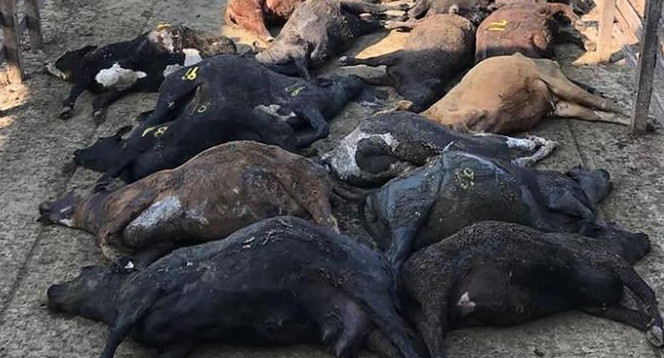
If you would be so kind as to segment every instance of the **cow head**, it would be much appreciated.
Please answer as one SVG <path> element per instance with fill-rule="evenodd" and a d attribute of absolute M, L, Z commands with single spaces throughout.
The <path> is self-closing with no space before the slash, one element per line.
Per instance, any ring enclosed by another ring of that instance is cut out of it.
<path fill-rule="evenodd" d="M 127 272 L 108 267 L 96 266 L 87 266 L 82 269 L 78 277 L 70 281 L 50 286 L 47 292 L 48 304 L 49 309 L 56 311 L 61 311 L 91 319 L 102 321 L 108 323 L 113 320 L 116 313 L 115 301 L 116 293 L 125 277 L 129 275 Z"/>
<path fill-rule="evenodd" d="M 90 204 L 90 200 L 100 195 L 107 195 L 117 189 L 121 183 L 117 181 L 104 188 L 100 191 L 95 185 L 83 185 L 76 187 L 65 194 L 61 198 L 51 201 L 44 201 L 39 207 L 40 216 L 38 220 L 44 224 L 56 224 L 69 227 L 85 229 L 89 231 L 93 229 L 87 227 L 89 223 L 86 222 L 86 218 L 94 216 L 93 208 Z"/>
<path fill-rule="evenodd" d="M 74 151 L 74 164 L 99 172 L 105 172 L 111 169 L 120 159 L 125 141 L 122 136 L 131 130 L 132 126 L 126 126 L 119 129 L 113 136 L 100 138 L 92 145 L 83 149 L 78 149 Z"/>
<path fill-rule="evenodd" d="M 64 80 L 73 80 L 75 71 L 81 67 L 82 60 L 86 54 L 97 49 L 97 46 L 86 46 L 80 49 L 66 52 L 56 59 L 55 63 L 46 63 L 46 70 L 51 74 Z"/>
<path fill-rule="evenodd" d="M 183 48 L 182 39 L 182 31 L 181 27 L 168 24 L 160 24 L 148 34 L 149 40 L 160 48 L 171 53 L 177 53 L 181 52 Z"/>
<path fill-rule="evenodd" d="M 335 76 L 330 77 L 330 80 L 323 80 L 326 84 L 327 90 L 331 91 L 330 99 L 334 102 L 334 108 L 340 108 L 346 105 L 346 103 L 359 95 L 366 86 L 365 82 L 359 77 L 354 75 L 342 76 Z"/>
<path fill-rule="evenodd" d="M 602 200 L 609 194 L 611 187 L 610 175 L 607 171 L 602 169 L 598 170 L 587 170 L 580 167 L 575 167 L 566 174 L 577 182 L 593 206 L 597 205 Z"/>
<path fill-rule="evenodd" d="M 612 248 L 616 252 L 628 262 L 633 265 L 650 252 L 650 243 L 649 236 L 643 233 L 633 233 L 626 230 L 615 223 L 597 223 L 587 223 L 580 229 L 579 234 L 585 236 L 603 240 L 607 242 Z"/>

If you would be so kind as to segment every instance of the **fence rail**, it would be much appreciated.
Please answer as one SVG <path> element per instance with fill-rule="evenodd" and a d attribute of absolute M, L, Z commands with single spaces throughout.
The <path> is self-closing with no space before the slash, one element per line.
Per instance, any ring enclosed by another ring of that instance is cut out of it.
<path fill-rule="evenodd" d="M 659 120 L 664 120 L 664 97 L 660 90 L 652 86 L 656 78 L 664 78 L 664 40 L 663 0 L 603 0 L 599 29 L 599 50 L 604 60 L 608 60 L 610 54 L 611 34 L 623 43 L 622 50 L 630 65 L 637 68 L 637 91 L 634 111 L 632 115 L 631 127 L 633 133 L 640 133 L 646 130 L 647 117 L 652 103 L 653 111 Z M 638 57 L 634 49 L 631 44 L 639 45 Z M 617 21 L 617 28 L 613 23 Z"/>
<path fill-rule="evenodd" d="M 40 9 L 45 0 L 24 0 L 25 4 L 25 15 L 19 19 L 17 12 L 17 0 L 0 0 L 0 25 L 2 26 L 4 35 L 4 42 L 0 47 L 0 59 L 4 58 L 7 62 L 7 77 L 10 83 L 22 83 L 24 72 L 21 50 L 21 41 L 23 33 L 27 30 L 29 35 L 31 46 L 36 49 L 43 48 L 43 39 L 41 31 L 41 24 Z"/>

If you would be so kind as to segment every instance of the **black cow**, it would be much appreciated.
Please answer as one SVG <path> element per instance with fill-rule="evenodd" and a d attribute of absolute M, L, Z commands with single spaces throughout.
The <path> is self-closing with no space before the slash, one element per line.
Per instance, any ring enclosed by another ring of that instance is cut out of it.
<path fill-rule="evenodd" d="M 307 146 L 316 140 L 327 136 L 329 129 L 326 119 L 336 115 L 348 102 L 362 91 L 364 84 L 357 76 L 333 77 L 328 86 L 322 87 L 300 79 L 278 74 L 262 66 L 252 59 L 229 55 L 220 55 L 174 73 L 164 81 L 154 112 L 139 125 L 116 158 L 115 163 L 105 167 L 109 177 L 124 175 L 125 180 L 134 181 L 157 170 L 173 167 L 184 162 L 200 150 L 231 140 L 257 140 L 278 145 L 290 150 Z M 108 156 L 92 148 L 88 153 L 79 152 L 77 163 L 84 165 L 98 157 Z M 295 136 L 289 127 L 298 128 L 307 123 L 316 130 Z M 161 129 L 173 125 L 177 125 L 178 131 Z M 229 108 L 245 108 L 245 114 L 240 109 L 229 113 Z M 162 141 L 152 137 L 166 135 Z M 183 148 L 185 142 L 190 148 Z"/>
<path fill-rule="evenodd" d="M 54 75 L 75 83 L 68 98 L 64 100 L 60 116 L 64 119 L 70 118 L 77 98 L 86 90 L 101 94 L 93 101 L 93 116 L 96 122 L 104 121 L 104 109 L 113 102 L 130 92 L 137 91 L 153 92 L 158 90 L 165 77 L 176 68 L 197 63 L 203 58 L 223 53 L 232 54 L 236 52 L 235 44 L 229 38 L 196 30 L 183 26 L 167 25 L 159 26 L 133 40 L 115 43 L 98 48 L 94 46 L 87 46 L 75 51 L 68 51 L 56 60 L 55 64 L 47 64 L 47 70 Z"/>
<path fill-rule="evenodd" d="M 444 340 L 447 333 L 455 329 L 473 326 L 512 326 L 567 309 L 578 309 L 593 315 L 622 323 L 647 332 L 646 336 L 653 345 L 663 346 L 662 321 L 654 292 L 633 268 L 631 258 L 641 259 L 649 250 L 649 238 L 642 234 L 627 236 L 608 234 L 595 239 L 572 234 L 546 233 L 516 224 L 500 222 L 483 222 L 463 229 L 454 235 L 413 254 L 404 265 L 403 282 L 408 295 L 417 302 L 419 308 L 414 309 L 412 315 L 432 357 L 445 358 Z M 639 309 L 631 309 L 621 304 L 624 288 L 628 288 L 636 297 L 641 305 Z"/>
<path fill-rule="evenodd" d="M 489 134 L 472 135 L 460 133 L 417 114 L 406 111 L 394 111 L 375 115 L 366 119 L 352 132 L 342 139 L 337 147 L 322 156 L 322 160 L 338 178 L 355 186 L 372 186 L 381 185 L 409 170 L 425 165 L 428 160 L 440 154 L 450 143 L 454 143 L 454 148 L 509 162 L 520 167 L 531 166 L 548 155 L 556 148 L 557 142 L 533 136 L 518 138 Z M 512 159 L 510 155 L 510 149 L 533 153 L 529 156 Z"/>
<path fill-rule="evenodd" d="M 259 222 L 235 232 L 225 240 L 179 249 L 155 262 L 146 268 L 132 273 L 118 272 L 102 267 L 85 267 L 79 277 L 67 283 L 51 286 L 47 293 L 50 308 L 101 321 L 110 326 L 107 343 L 101 358 L 112 358 L 118 345 L 130 334 L 140 343 L 157 349 L 161 357 L 184 358 L 201 344 L 209 342 L 272 343 L 321 342 L 329 346 L 337 357 L 353 356 L 361 346 L 366 332 L 374 326 L 383 333 L 405 358 L 418 357 L 405 323 L 396 312 L 391 274 L 383 256 L 353 239 L 295 217 L 278 217 Z"/>
<path fill-rule="evenodd" d="M 406 9 L 408 5 L 390 6 L 369 3 L 358 0 L 308 0 L 299 5 L 288 20 L 279 34 L 269 47 L 256 55 L 257 60 L 271 69 L 278 72 L 290 75 L 300 75 L 308 80 L 312 79 L 308 69 L 318 67 L 350 46 L 352 40 L 362 35 L 377 31 L 382 28 L 380 21 L 372 16 L 381 14 L 390 9 Z M 366 19 L 359 16 L 363 13 L 368 13 L 372 15 Z"/>
<path fill-rule="evenodd" d="M 381 188 L 368 194 L 365 205 L 374 216 L 383 235 L 375 234 L 377 241 L 388 250 L 387 257 L 397 269 L 411 251 L 429 245 L 455 233 L 470 224 L 485 220 L 495 220 L 522 224 L 547 232 L 561 232 L 576 233 L 586 225 L 595 221 L 595 213 L 598 202 L 608 195 L 611 186 L 609 174 L 604 170 L 587 170 L 575 168 L 566 173 L 515 167 L 505 162 L 462 151 L 444 151 L 442 155 L 431 160 L 427 166 L 415 170 L 391 181 Z"/>

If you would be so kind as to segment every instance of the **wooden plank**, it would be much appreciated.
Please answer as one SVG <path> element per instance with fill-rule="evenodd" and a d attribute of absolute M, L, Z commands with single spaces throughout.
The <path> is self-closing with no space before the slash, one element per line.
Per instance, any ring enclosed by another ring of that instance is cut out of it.
<path fill-rule="evenodd" d="M 651 107 L 656 117 L 660 122 L 664 120 L 664 97 L 659 94 L 657 89 L 655 88 L 653 92 L 653 97 L 655 101 Z M 633 51 L 632 46 L 624 46 L 622 51 L 625 55 L 625 57 L 631 67 L 637 68 L 638 64 L 638 60 L 635 52 Z M 614 36 L 619 39 L 623 39 L 624 33 L 617 28 L 616 28 L 614 32 Z M 624 39 L 622 43 L 625 43 Z"/>
<path fill-rule="evenodd" d="M 641 17 L 637 12 L 632 6 L 628 0 L 617 0 L 616 4 L 618 12 L 623 15 L 626 23 L 631 29 L 634 34 L 639 38 L 641 37 L 642 25 L 643 21 Z"/>
<path fill-rule="evenodd" d="M 612 37 L 616 8 L 616 0 L 603 0 L 601 4 L 599 25 L 598 42 L 598 52 L 600 61 L 608 61 L 611 55 L 612 49 Z"/>
<path fill-rule="evenodd" d="M 25 0 L 26 6 L 26 14 L 25 19 L 29 34 L 31 45 L 33 49 L 41 49 L 43 46 L 43 39 L 41 31 L 41 24 L 40 7 L 41 5 L 38 0 Z"/>
<path fill-rule="evenodd" d="M 24 16 L 21 20 L 19 24 L 19 33 L 22 34 L 27 30 L 27 16 Z M 6 54 L 6 48 L 4 44 L 0 44 L 0 59 L 5 58 Z M 40 9 L 45 1 L 45 0 L 37 0 L 38 4 L 38 6 Z M 0 1 L 4 1 L 5 0 L 0 0 Z"/>
<path fill-rule="evenodd" d="M 645 22 L 640 49 L 640 54 L 638 68 L 638 87 L 635 108 L 630 126 L 633 134 L 644 133 L 646 129 L 647 119 L 652 96 L 654 73 L 656 68 L 659 45 L 658 35 L 659 21 L 661 17 L 663 0 L 647 0 L 646 5 Z"/>
<path fill-rule="evenodd" d="M 618 11 L 616 13 L 616 18 L 618 26 L 621 29 L 618 31 L 621 35 L 623 45 L 634 44 L 639 43 L 639 38 L 635 34 L 633 28 L 631 27 L 623 14 L 620 7 L 617 7 Z M 614 36 L 616 36 L 615 31 L 614 32 Z"/>
<path fill-rule="evenodd" d="M 10 83 L 22 83 L 23 75 L 22 55 L 20 49 L 20 37 L 18 17 L 16 11 L 16 0 L 0 0 L 0 14 L 3 27 L 6 57 L 8 65 L 7 75 Z"/>

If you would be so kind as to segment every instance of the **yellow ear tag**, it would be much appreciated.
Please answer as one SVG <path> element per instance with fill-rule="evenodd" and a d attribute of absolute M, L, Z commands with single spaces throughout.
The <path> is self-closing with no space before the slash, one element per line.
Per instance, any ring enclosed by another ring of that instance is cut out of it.
<path fill-rule="evenodd" d="M 192 81 L 196 79 L 197 76 L 198 66 L 194 67 L 193 67 L 187 70 L 182 79 L 184 80 L 188 80 Z"/>
<path fill-rule="evenodd" d="M 495 22 L 489 23 L 489 24 L 487 28 L 488 31 L 505 31 L 505 29 L 508 23 L 507 20 L 503 20 L 499 22 Z"/>
<path fill-rule="evenodd" d="M 297 83 L 293 85 L 288 87 L 285 89 L 287 93 L 288 93 L 293 97 L 297 96 L 302 90 L 306 88 L 306 86 L 304 85 L 300 85 L 299 88 Z"/>
<path fill-rule="evenodd" d="M 172 27 L 172 25 L 168 23 L 162 23 L 158 25 L 157 24 L 156 31 L 160 31 L 164 29 L 166 29 Z"/>

